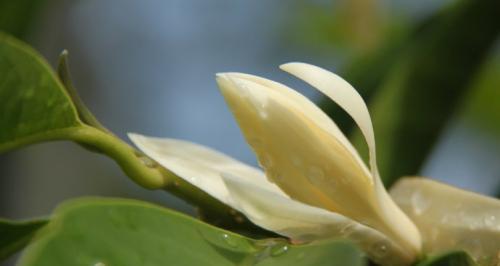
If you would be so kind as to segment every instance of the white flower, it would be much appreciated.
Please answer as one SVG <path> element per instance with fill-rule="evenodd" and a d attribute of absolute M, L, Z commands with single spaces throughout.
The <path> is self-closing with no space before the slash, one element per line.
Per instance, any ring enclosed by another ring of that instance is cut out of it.
<path fill-rule="evenodd" d="M 256 154 L 264 172 L 203 146 L 181 140 L 152 138 L 134 134 L 129 136 L 137 146 L 156 161 L 176 174 L 219 200 L 243 213 L 256 225 L 298 241 L 310 241 L 340 237 L 354 241 L 375 261 L 385 265 L 407 265 L 413 262 L 421 252 L 422 240 L 417 227 L 393 201 L 383 186 L 377 170 L 374 134 L 371 119 L 364 101 L 352 86 L 336 75 L 318 67 L 302 63 L 291 63 L 280 66 L 286 71 L 305 81 L 333 100 L 348 113 L 359 127 L 369 147 L 369 169 L 365 165 L 355 149 L 332 120 L 310 101 L 302 95 L 282 84 L 256 76 L 238 73 L 227 73 L 217 74 L 217 82 L 246 139 Z M 397 199 L 406 199 L 396 189 Z M 402 208 L 411 210 L 404 203 Z"/>

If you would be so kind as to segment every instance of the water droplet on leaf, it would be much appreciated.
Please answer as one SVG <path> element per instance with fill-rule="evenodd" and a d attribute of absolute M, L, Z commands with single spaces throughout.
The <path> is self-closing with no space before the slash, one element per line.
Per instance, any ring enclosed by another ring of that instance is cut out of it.
<path fill-rule="evenodd" d="M 323 183 L 324 179 L 324 174 L 323 170 L 319 167 L 315 166 L 313 166 L 308 169 L 307 178 L 314 184 L 320 185 Z"/>
<path fill-rule="evenodd" d="M 287 244 L 283 244 L 281 243 L 276 245 L 271 248 L 271 256 L 275 257 L 280 256 L 284 254 L 289 250 L 289 246 Z"/>
<path fill-rule="evenodd" d="M 222 238 L 225 243 L 230 247 L 233 248 L 238 246 L 237 242 L 229 235 L 227 234 L 222 234 Z"/>

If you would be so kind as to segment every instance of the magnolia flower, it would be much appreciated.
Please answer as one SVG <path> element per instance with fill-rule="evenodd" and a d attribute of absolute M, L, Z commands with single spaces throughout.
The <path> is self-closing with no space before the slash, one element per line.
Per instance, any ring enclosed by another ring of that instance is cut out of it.
<path fill-rule="evenodd" d="M 374 261 L 384 265 L 410 265 L 423 251 L 432 252 L 457 248 L 474 249 L 473 255 L 481 256 L 494 254 L 500 247 L 499 201 L 468 193 L 433 182 L 414 179 L 401 182 L 393 189 L 394 202 L 383 186 L 377 169 L 374 133 L 370 116 L 364 101 L 354 88 L 339 76 L 318 67 L 302 63 L 291 63 L 280 66 L 286 71 L 305 81 L 333 100 L 351 116 L 362 132 L 369 149 L 369 168 L 365 165 L 355 149 L 333 121 L 307 98 L 282 84 L 256 76 L 239 73 L 217 73 L 217 82 L 247 141 L 257 156 L 263 170 L 245 164 L 207 147 L 181 140 L 146 137 L 136 134 L 129 134 L 132 141 L 146 154 L 177 175 L 242 213 L 256 225 L 289 238 L 294 241 L 303 242 L 334 238 L 347 238 L 359 245 Z M 478 219 L 488 219 L 475 228 L 485 233 L 477 235 L 471 226 Z M 460 239 L 473 236 L 471 243 L 459 243 Z"/>

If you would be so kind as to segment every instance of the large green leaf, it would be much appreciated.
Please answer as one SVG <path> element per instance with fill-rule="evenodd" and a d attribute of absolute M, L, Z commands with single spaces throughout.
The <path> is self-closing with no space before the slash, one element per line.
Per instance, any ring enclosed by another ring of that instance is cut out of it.
<path fill-rule="evenodd" d="M 48 222 L 44 220 L 37 220 L 22 222 L 18 222 L 2 219 L 0 219 L 0 261 L 1 261 L 17 251 L 27 245 L 37 230 L 38 230 Z"/>
<path fill-rule="evenodd" d="M 0 129 L 0 152 L 33 142 L 59 137 L 62 131 L 77 127 L 82 125 L 78 118 L 76 111 L 69 97 L 58 80 L 52 72 L 49 65 L 28 46 L 6 35 L 0 34 Z"/>
<path fill-rule="evenodd" d="M 203 223 L 185 215 L 147 203 L 137 201 L 120 199 L 89 198 L 75 200 L 64 204 L 56 210 L 50 223 L 40 232 L 21 258 L 20 265 L 26 266 L 79 265 L 85 266 L 94 265 L 145 265 L 262 265 L 365 265 L 365 260 L 360 252 L 349 243 L 338 241 L 321 242 L 308 245 L 291 245 L 283 239 L 253 240 Z"/>

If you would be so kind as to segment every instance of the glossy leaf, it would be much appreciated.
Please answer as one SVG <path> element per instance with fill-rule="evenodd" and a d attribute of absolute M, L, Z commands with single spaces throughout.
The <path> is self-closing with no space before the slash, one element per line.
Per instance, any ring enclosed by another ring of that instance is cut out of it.
<path fill-rule="evenodd" d="M 206 224 L 187 216 L 152 204 L 131 200 L 95 198 L 75 200 L 64 204 L 56 210 L 52 220 L 40 233 L 26 251 L 20 261 L 22 266 L 65 265 L 86 266 L 95 265 L 263 265 L 365 265 L 365 260 L 360 252 L 350 244 L 337 241 L 324 242 L 307 245 L 291 245 L 283 239 L 253 240 Z"/>
<path fill-rule="evenodd" d="M 38 230 L 48 222 L 44 220 L 37 220 L 22 222 L 18 222 L 2 219 L 0 219 L 0 261 L 7 258 L 12 254 L 16 252 L 28 244 L 31 239 L 37 230 Z"/>
<path fill-rule="evenodd" d="M 30 143 L 42 140 L 47 140 L 55 138 L 64 130 L 82 125 L 78 118 L 76 111 L 69 97 L 59 81 L 52 72 L 49 65 L 28 46 L 4 34 L 0 34 L 0 129 L 0 152 L 12 149 Z"/>

